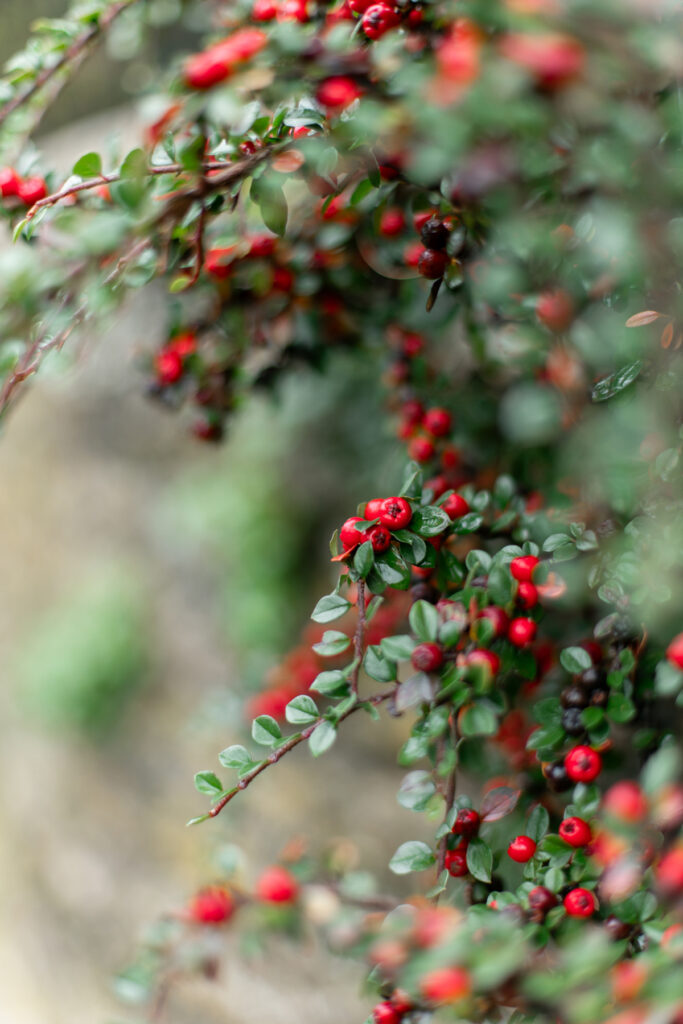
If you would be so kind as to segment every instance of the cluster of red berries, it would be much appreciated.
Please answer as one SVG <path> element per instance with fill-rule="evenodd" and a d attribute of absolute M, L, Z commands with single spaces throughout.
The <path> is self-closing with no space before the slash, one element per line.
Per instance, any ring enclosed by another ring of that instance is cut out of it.
<path fill-rule="evenodd" d="M 444 474 L 426 482 L 425 486 L 432 490 L 436 499 L 451 487 L 460 485 L 465 479 L 461 476 L 456 476 L 454 481 L 448 478 L 460 467 L 461 459 L 459 451 L 445 440 L 451 432 L 453 423 L 452 417 L 449 411 L 441 407 L 433 407 L 426 409 L 418 400 L 410 400 L 403 403 L 400 410 L 401 417 L 398 428 L 398 435 L 401 440 L 408 441 L 408 452 L 411 458 L 421 464 L 429 462 L 439 453 Z"/>
<path fill-rule="evenodd" d="M 392 531 L 404 529 L 409 525 L 413 515 L 410 503 L 404 498 L 395 496 L 384 499 L 372 499 L 366 503 L 363 517 L 355 516 L 346 520 L 340 530 L 340 540 L 345 552 L 352 552 L 359 544 L 370 541 L 375 552 L 380 553 L 386 551 L 392 543 Z"/>
<path fill-rule="evenodd" d="M 565 912 L 570 917 L 588 918 L 594 914 L 598 906 L 597 898 L 592 891 L 584 887 L 575 887 L 566 892 L 562 901 Z M 539 885 L 531 889 L 527 896 L 531 919 L 538 923 L 542 922 L 549 911 L 558 905 L 559 901 L 556 895 L 547 887 Z"/>
<path fill-rule="evenodd" d="M 184 69 L 184 82 L 190 89 L 205 90 L 229 79 L 237 68 L 250 60 L 266 46 L 269 37 L 262 31 L 254 28 L 243 28 L 203 51 L 190 57 L 186 62 Z"/>
<path fill-rule="evenodd" d="M 44 178 L 35 175 L 23 178 L 11 167 L 0 168 L 0 195 L 4 199 L 14 199 L 30 207 L 47 196 L 48 192 Z"/>
<path fill-rule="evenodd" d="M 188 910 L 188 915 L 191 920 L 202 925 L 222 925 L 230 920 L 239 906 L 249 901 L 247 897 L 241 894 L 237 895 L 228 886 L 214 885 L 201 889 L 191 901 Z M 254 890 L 253 899 L 261 904 L 292 905 L 298 900 L 300 885 L 290 871 L 279 865 L 274 865 L 265 869 L 258 878 Z"/>
<path fill-rule="evenodd" d="M 444 866 L 452 877 L 462 877 L 468 873 L 467 858 L 467 850 L 469 843 L 478 833 L 481 821 L 479 813 L 471 808 L 459 808 L 451 830 L 452 835 L 456 840 L 456 847 L 446 850 Z"/>

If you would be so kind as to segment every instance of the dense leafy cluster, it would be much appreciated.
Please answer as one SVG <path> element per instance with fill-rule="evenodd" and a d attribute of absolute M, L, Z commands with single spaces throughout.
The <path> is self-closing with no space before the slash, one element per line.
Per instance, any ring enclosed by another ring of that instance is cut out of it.
<path fill-rule="evenodd" d="M 108 164 L 96 152 L 80 155 L 67 182 L 58 183 L 30 146 L 0 174 L 3 211 L 16 237 L 0 280 L 1 406 L 4 411 L 49 350 L 61 348 L 78 324 L 110 314 L 121 295 L 155 281 L 168 292 L 166 342 L 144 360 L 151 394 L 166 404 L 191 408 L 196 437 L 216 441 L 247 393 L 305 365 L 334 374 L 336 351 L 346 349 L 375 369 L 378 399 L 408 456 L 396 491 L 341 510 L 331 545 L 331 590 L 316 603 L 310 628 L 251 702 L 251 741 L 228 746 L 194 781 L 211 806 L 192 822 L 215 818 L 262 773 L 302 744 L 317 758 L 338 740 L 352 715 L 406 717 L 410 730 L 397 758 L 407 771 L 398 795 L 400 807 L 426 815 L 431 839 L 407 838 L 389 861 L 395 875 L 419 874 L 409 899 L 385 897 L 335 850 L 322 859 L 295 847 L 253 883 L 233 849 L 225 855 L 220 879 L 152 933 L 138 961 L 120 978 L 122 994 L 154 1006 L 165 978 L 217 971 L 214 928 L 252 917 L 256 930 L 322 928 L 332 948 L 366 961 L 375 1024 L 421 1024 L 434 1019 L 594 1022 L 680 1021 L 683 1010 L 683 790 L 678 729 L 683 698 L 682 570 L 680 257 L 682 20 L 675 4 L 538 0 L 406 2 L 256 0 L 186 5 L 207 36 L 171 67 L 141 147 Z M 158 22 L 160 3 L 79 3 L 65 20 L 40 24 L 35 41 L 13 61 L 3 81 L 2 146 L 10 154 L 86 51 L 124 18 L 140 32 Z"/>

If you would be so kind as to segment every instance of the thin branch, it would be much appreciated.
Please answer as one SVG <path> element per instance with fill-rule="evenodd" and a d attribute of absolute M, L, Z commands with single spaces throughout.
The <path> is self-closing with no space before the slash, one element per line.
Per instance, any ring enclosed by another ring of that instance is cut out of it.
<path fill-rule="evenodd" d="M 444 823 L 446 822 L 455 802 L 457 778 L 457 749 L 458 737 L 456 717 L 453 713 L 450 718 L 450 726 L 449 733 L 453 750 L 454 762 L 448 776 L 445 794 L 446 807 L 444 817 Z M 444 870 L 447 848 L 448 833 L 439 840 L 437 867 L 437 876 Z"/>
<path fill-rule="evenodd" d="M 353 693 L 358 695 L 358 687 L 364 647 L 364 638 L 366 622 L 365 595 L 365 580 L 359 579 L 357 586 L 357 597 L 358 621 L 354 637 L 354 649 L 356 664 L 351 677 L 351 688 Z"/>
<path fill-rule="evenodd" d="M 320 716 L 310 725 L 300 732 L 295 734 L 273 752 L 263 761 L 243 776 L 232 790 L 228 791 L 208 813 L 206 817 L 215 818 L 237 794 L 247 788 L 255 778 L 272 765 L 278 762 L 288 753 L 310 737 L 318 726 L 327 720 L 324 716 Z M 391 698 L 394 694 L 394 688 L 392 690 L 372 696 L 354 704 L 339 716 L 335 724 L 339 724 L 368 703 L 376 706 Z"/>
<path fill-rule="evenodd" d="M 99 36 L 109 29 L 112 24 L 124 11 L 139 0 L 121 0 L 109 8 L 96 23 L 80 36 L 66 49 L 55 63 L 43 69 L 26 89 L 7 102 L 0 110 L 0 126 L 20 107 L 29 101 L 62 70 L 75 61 L 80 63 L 80 59 L 84 53 Z"/>

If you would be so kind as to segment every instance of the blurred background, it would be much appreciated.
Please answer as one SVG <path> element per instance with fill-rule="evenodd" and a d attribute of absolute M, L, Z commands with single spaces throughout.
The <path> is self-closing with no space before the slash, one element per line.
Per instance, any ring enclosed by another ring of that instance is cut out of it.
<path fill-rule="evenodd" d="M 189 831 L 183 824 L 206 805 L 192 784 L 195 770 L 217 767 L 216 752 L 245 738 L 241 697 L 261 686 L 264 672 L 297 642 L 314 602 L 332 577 L 313 579 L 311 565 L 321 566 L 337 512 L 393 485 L 402 461 L 396 445 L 372 430 L 377 418 L 368 381 L 340 358 L 333 388 L 321 389 L 312 375 L 301 374 L 272 399 L 257 400 L 238 417 L 227 443 L 215 449 L 187 440 L 187 425 L 148 401 L 136 355 L 156 345 L 164 330 L 162 296 L 147 293 L 70 365 L 48 365 L 22 399 L 0 436 L 3 586 L 0 613 L 0 657 L 4 666 L 0 752 L 0 865 L 5 882 L 0 897 L 1 1020 L 19 1024 L 75 1024 L 138 1019 L 117 1002 L 112 977 L 131 959 L 137 939 L 158 914 L 181 907 L 197 886 L 212 880 L 221 843 L 239 842 L 255 876 L 293 836 L 308 833 L 314 851 L 337 834 L 356 839 L 364 866 L 379 867 L 415 824 L 410 813 L 396 812 L 395 742 L 359 722 L 346 731 L 353 753 L 334 751 L 315 764 L 305 751 L 266 776 L 219 821 Z M 304 957 L 283 942 L 254 957 L 232 949 L 219 984 L 186 988 L 170 1006 L 169 1020 L 241 1023 L 266 1018 L 275 1024 L 341 1024 L 364 1017 L 355 969 L 308 948 Z M 136 143 L 137 124 L 130 97 L 153 71 L 157 54 L 147 51 L 127 66 L 99 56 L 64 93 L 37 143 L 65 176 L 79 153 L 102 147 L 111 136 Z M 63 0 L 3 0 L 0 60 L 22 45 L 31 21 L 63 12 Z M 154 44 L 167 49 L 182 43 L 161 33 Z M 341 799 L 341 770 L 354 799 Z M 360 415 L 367 424 L 361 440 L 353 426 Z M 125 39 L 115 39 L 120 55 L 127 55 Z"/>

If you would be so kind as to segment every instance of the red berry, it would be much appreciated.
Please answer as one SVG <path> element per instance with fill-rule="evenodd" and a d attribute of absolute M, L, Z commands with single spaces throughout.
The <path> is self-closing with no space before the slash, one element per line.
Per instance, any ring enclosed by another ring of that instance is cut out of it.
<path fill-rule="evenodd" d="M 519 835 L 509 844 L 507 852 L 511 859 L 520 863 L 525 863 L 531 859 L 535 853 L 537 845 L 534 840 L 527 836 Z"/>
<path fill-rule="evenodd" d="M 269 38 L 264 31 L 260 29 L 247 27 L 239 30 L 215 45 L 214 50 L 221 51 L 230 64 L 237 64 L 249 60 L 264 48 Z"/>
<path fill-rule="evenodd" d="M 683 892 L 683 843 L 679 843 L 667 852 L 661 859 L 655 869 L 655 878 L 658 888 L 668 895 L 678 895 Z"/>
<path fill-rule="evenodd" d="M 323 81 L 319 86 L 317 92 L 317 98 L 320 104 L 330 113 L 338 113 L 350 106 L 361 94 L 361 90 L 354 80 L 345 76 L 333 76 Z"/>
<path fill-rule="evenodd" d="M 232 272 L 235 255 L 235 246 L 211 248 L 207 253 L 204 264 L 205 271 L 216 279 L 225 279 L 229 277 Z"/>
<path fill-rule="evenodd" d="M 419 259 L 417 266 L 418 271 L 420 275 L 428 279 L 433 280 L 441 278 L 445 272 L 448 261 L 448 256 L 444 251 L 425 249 Z"/>
<path fill-rule="evenodd" d="M 529 610 L 537 604 L 538 600 L 538 591 L 534 584 L 529 582 L 523 581 L 518 584 L 517 591 L 517 600 L 525 609 Z"/>
<path fill-rule="evenodd" d="M 402 346 L 403 354 L 408 358 L 413 358 L 423 351 L 425 343 L 423 336 L 415 332 L 409 332 L 404 335 Z"/>
<path fill-rule="evenodd" d="M 574 306 L 571 296 L 563 290 L 557 290 L 542 294 L 537 301 L 536 311 L 539 321 L 550 330 L 556 333 L 562 333 L 570 326 L 574 317 Z"/>
<path fill-rule="evenodd" d="M 298 883 L 291 873 L 283 867 L 275 865 L 264 870 L 257 882 L 255 890 L 256 898 L 262 902 L 273 903 L 290 903 L 297 899 L 299 888 Z"/>
<path fill-rule="evenodd" d="M 452 521 L 465 515 L 471 510 L 467 500 L 457 493 L 453 493 L 447 497 L 441 506 Z"/>
<path fill-rule="evenodd" d="M 501 50 L 506 58 L 516 63 L 533 75 L 540 86 L 550 90 L 564 86 L 581 72 L 585 61 L 585 54 L 582 45 L 574 38 L 568 35 L 549 32 L 519 32 L 506 35 L 501 45 Z"/>
<path fill-rule="evenodd" d="M 421 240 L 426 249 L 441 250 L 446 247 L 449 237 L 449 229 L 441 218 L 437 216 L 432 216 L 423 223 L 420 228 L 420 234 Z"/>
<path fill-rule="evenodd" d="M 207 442 L 217 442 L 221 440 L 223 436 L 223 426 L 219 420 L 199 419 L 192 425 L 192 433 L 196 439 Z M 288 694 L 287 703 L 291 697 Z"/>
<path fill-rule="evenodd" d="M 479 813 L 470 808 L 460 808 L 457 813 L 455 821 L 452 827 L 452 833 L 462 836 L 466 840 L 473 838 L 478 833 L 481 819 Z"/>
<path fill-rule="evenodd" d="M 420 463 L 429 461 L 435 455 L 435 448 L 433 443 L 429 438 L 419 436 L 412 439 L 408 447 L 408 451 L 411 458 Z"/>
<path fill-rule="evenodd" d="M 165 348 L 158 353 L 155 358 L 155 367 L 158 382 L 164 386 L 169 386 L 179 381 L 183 374 L 183 365 L 181 355 L 175 350 L 171 348 Z"/>
<path fill-rule="evenodd" d="M 462 877 L 468 873 L 466 851 L 466 847 L 461 846 L 453 850 L 447 850 L 445 855 L 444 864 L 449 873 L 453 877 Z"/>
<path fill-rule="evenodd" d="M 486 619 L 492 623 L 494 627 L 494 638 L 504 636 L 507 632 L 509 625 L 509 617 L 503 609 L 495 605 L 491 605 L 481 610 L 477 618 Z"/>
<path fill-rule="evenodd" d="M 402 210 L 395 208 L 385 210 L 381 215 L 379 223 L 379 233 L 386 237 L 393 237 L 402 233 L 405 227 L 405 220 Z"/>
<path fill-rule="evenodd" d="M 536 634 L 537 626 L 536 622 L 532 619 L 521 617 L 511 619 L 508 630 L 508 638 L 515 646 L 522 647 L 526 646 L 532 642 Z"/>
<path fill-rule="evenodd" d="M 565 910 L 569 916 L 582 917 L 591 917 L 597 908 L 597 901 L 592 891 L 579 887 L 570 891 L 565 897 L 563 902 Z"/>
<path fill-rule="evenodd" d="M 398 1013 L 402 1016 L 410 1012 L 413 1008 L 413 1002 L 405 991 L 397 989 L 392 993 L 391 1000 L 392 1004 Z"/>
<path fill-rule="evenodd" d="M 410 400 L 403 403 L 401 407 L 401 414 L 406 422 L 415 425 L 420 422 L 424 414 L 424 408 L 421 402 L 414 400 Z"/>
<path fill-rule="evenodd" d="M 8 197 L 17 196 L 21 179 L 14 169 L 9 167 L 0 169 L 0 194 L 4 197 Z"/>
<path fill-rule="evenodd" d="M 249 255 L 256 258 L 266 258 L 270 256 L 274 253 L 276 241 L 275 237 L 265 234 L 260 234 L 251 238 L 249 248 Z"/>
<path fill-rule="evenodd" d="M 403 259 L 407 267 L 418 268 L 422 256 L 425 251 L 423 246 L 418 242 L 408 244 L 403 251 Z"/>
<path fill-rule="evenodd" d="M 450 413 L 446 409 L 439 407 L 428 409 L 423 418 L 422 425 L 427 432 L 437 437 L 444 436 L 450 432 L 452 425 L 452 418 Z"/>
<path fill-rule="evenodd" d="M 564 819 L 559 828 L 559 836 L 566 842 L 573 847 L 578 848 L 588 845 L 592 838 L 592 832 L 588 823 L 579 817 L 570 817 Z"/>
<path fill-rule="evenodd" d="M 420 232 L 422 228 L 434 215 L 434 211 L 430 210 L 421 210 L 413 214 L 413 224 L 416 231 Z"/>
<path fill-rule="evenodd" d="M 510 563 L 510 571 L 513 578 L 520 582 L 527 582 L 532 580 L 534 572 L 541 560 L 533 555 L 515 557 Z"/>
<path fill-rule="evenodd" d="M 378 2 L 370 5 L 365 11 L 361 20 L 363 31 L 370 40 L 377 40 L 400 24 L 400 18 L 397 12 L 388 3 Z"/>
<path fill-rule="evenodd" d="M 425 642 L 416 646 L 411 655 L 411 661 L 416 670 L 427 672 L 432 672 L 438 670 L 443 663 L 444 657 L 442 650 L 437 643 Z"/>
<path fill-rule="evenodd" d="M 277 15 L 278 10 L 277 3 L 273 0 L 254 0 L 252 8 L 252 18 L 257 21 L 264 22 L 274 20 Z"/>
<path fill-rule="evenodd" d="M 381 525 L 377 525 L 372 527 L 367 531 L 367 535 L 372 544 L 373 551 L 380 553 L 387 550 L 391 544 L 391 534 L 387 528 Z"/>
<path fill-rule="evenodd" d="M 33 176 L 19 181 L 17 191 L 17 195 L 27 206 L 31 206 L 47 196 L 47 188 L 44 179 L 38 176 Z"/>
<path fill-rule="evenodd" d="M 220 924 L 228 920 L 233 914 L 235 910 L 235 904 L 229 891 L 219 886 L 212 886 L 204 889 L 196 894 L 190 906 L 190 915 L 195 921 L 205 924 Z"/>
<path fill-rule="evenodd" d="M 405 498 L 399 497 L 390 497 L 385 499 L 382 503 L 379 515 L 380 523 L 389 529 L 394 530 L 404 529 L 410 522 L 412 518 L 412 510 L 410 504 Z"/>
<path fill-rule="evenodd" d="M 442 466 L 447 470 L 454 470 L 461 464 L 461 455 L 459 450 L 453 446 L 449 446 L 444 448 L 441 454 L 441 458 Z"/>
<path fill-rule="evenodd" d="M 648 812 L 648 802 L 640 787 L 635 781 L 623 780 L 616 783 L 608 789 L 603 798 L 603 809 L 611 816 L 629 823 L 635 823 L 643 820 Z"/>
<path fill-rule="evenodd" d="M 484 649 L 475 649 L 466 654 L 466 661 L 468 666 L 482 665 L 487 670 L 491 677 L 497 676 L 501 666 L 501 661 L 498 655 L 491 651 Z"/>
<path fill-rule="evenodd" d="M 356 525 L 365 522 L 361 517 L 355 516 L 347 519 L 342 526 L 340 530 L 340 539 L 343 547 L 348 550 L 370 539 L 367 531 L 356 529 Z"/>
<path fill-rule="evenodd" d="M 466 969 L 459 967 L 446 967 L 432 969 L 423 976 L 420 987 L 424 998 L 429 1002 L 435 1004 L 447 1004 L 456 1003 L 467 997 L 471 990 L 471 982 L 469 973 Z"/>
<path fill-rule="evenodd" d="M 557 905 L 557 898 L 552 891 L 543 886 L 537 886 L 528 892 L 529 907 L 535 917 L 542 920 L 545 916 L 553 907 Z"/>
<path fill-rule="evenodd" d="M 207 90 L 229 78 L 232 73 L 232 65 L 227 54 L 218 46 L 214 46 L 189 58 L 185 64 L 184 71 L 184 81 L 189 88 L 197 90 Z"/>
<path fill-rule="evenodd" d="M 348 6 L 352 12 L 360 15 L 364 13 L 371 4 L 373 0 L 347 0 Z"/>
<path fill-rule="evenodd" d="M 364 512 L 364 518 L 367 520 L 373 520 L 379 518 L 382 506 L 385 499 L 376 498 L 368 501 L 366 504 Z"/>
<path fill-rule="evenodd" d="M 683 633 L 680 633 L 672 640 L 667 648 L 666 655 L 669 662 L 679 669 L 683 670 Z"/>
<path fill-rule="evenodd" d="M 197 348 L 197 339 L 194 333 L 190 332 L 185 332 L 175 336 L 168 342 L 168 348 L 176 352 L 183 359 L 196 352 Z"/>
<path fill-rule="evenodd" d="M 278 12 L 278 21 L 297 21 L 301 23 L 307 23 L 310 19 L 308 9 L 307 0 L 283 0 Z"/>
<path fill-rule="evenodd" d="M 392 1004 L 391 1002 L 386 1001 L 376 1005 L 373 1009 L 372 1014 L 373 1024 L 400 1024 L 401 1019 L 401 1015 Z"/>
<path fill-rule="evenodd" d="M 291 270 L 286 267 L 275 267 L 273 270 L 271 288 L 276 291 L 288 292 L 292 289 L 294 282 L 294 276 Z"/>
<path fill-rule="evenodd" d="M 572 781 L 586 783 L 594 781 L 600 773 L 602 766 L 602 761 L 598 752 L 585 745 L 578 745 L 571 749 L 564 758 L 564 764 L 567 774 Z"/>

